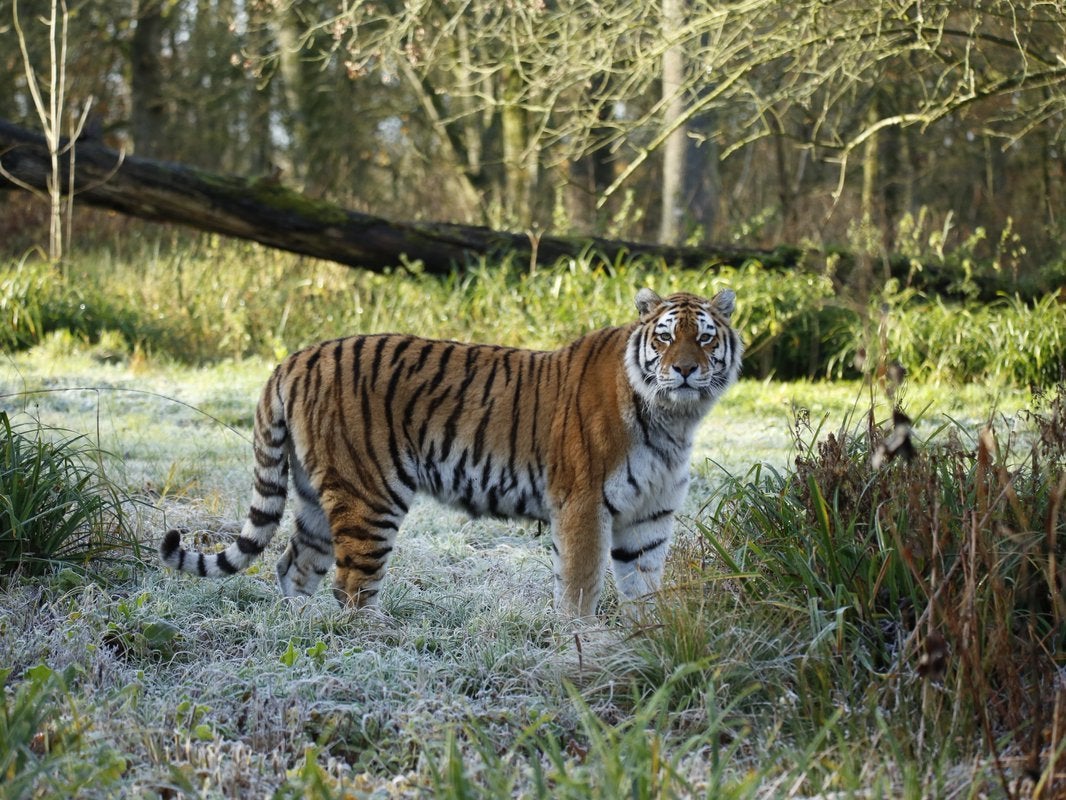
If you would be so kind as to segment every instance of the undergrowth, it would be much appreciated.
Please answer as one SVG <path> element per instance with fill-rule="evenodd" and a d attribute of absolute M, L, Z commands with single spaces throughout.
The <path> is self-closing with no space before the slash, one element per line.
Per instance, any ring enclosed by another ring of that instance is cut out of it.
<path fill-rule="evenodd" d="M 862 372 L 861 358 L 882 339 L 917 377 L 962 382 L 976 380 L 1047 386 L 1061 377 L 1066 359 L 1066 308 L 1053 293 L 1031 302 L 1005 296 L 992 304 L 927 297 L 890 281 L 871 301 L 852 297 L 826 272 L 770 270 L 753 261 L 741 267 L 701 271 L 672 269 L 660 262 L 622 257 L 610 262 L 592 252 L 532 271 L 514 259 L 472 261 L 465 269 L 444 277 L 422 274 L 417 264 L 385 274 L 360 271 L 241 244 L 220 245 L 208 238 L 198 247 L 171 254 L 155 251 L 120 261 L 105 253 L 81 257 L 60 273 L 48 265 L 17 261 L 0 270 L 0 347 L 10 351 L 45 342 L 54 331 L 70 332 L 73 346 L 108 340 L 120 344 L 101 357 L 165 358 L 195 364 L 256 356 L 276 360 L 308 343 L 358 332 L 404 331 L 530 347 L 555 348 L 594 328 L 631 321 L 635 291 L 646 284 L 663 294 L 680 290 L 709 295 L 727 285 L 739 295 L 736 323 L 747 341 L 746 373 L 761 377 L 854 377 Z M 880 329 L 870 330 L 867 319 L 880 320 Z"/>
<path fill-rule="evenodd" d="M 6 412 L 0 410 L 0 576 L 17 572 L 27 575 L 36 575 L 60 565 L 98 573 L 100 564 L 109 560 L 129 559 L 139 554 L 139 544 L 126 519 L 123 491 L 108 478 L 99 452 L 84 436 L 51 429 L 31 422 L 13 424 Z"/>
<path fill-rule="evenodd" d="M 740 603 L 784 609 L 807 626 L 806 640 L 828 657 L 812 674 L 799 669 L 792 678 L 806 719 L 820 719 L 842 701 L 889 711 L 916 733 L 903 738 L 909 750 L 963 746 L 955 755 L 989 757 L 1004 796 L 1019 796 L 1012 787 L 1024 776 L 1048 791 L 1053 783 L 1063 790 L 1064 712 L 1066 708 L 1066 524 L 1062 514 L 1066 491 L 1066 393 L 1061 386 L 1031 418 L 1033 429 L 1025 438 L 991 420 L 974 438 L 950 425 L 920 444 L 901 412 L 885 428 L 870 418 L 821 436 L 800 424 L 795 469 L 784 473 L 756 467 L 745 477 L 728 481 L 708 505 L 709 515 L 697 525 L 714 558 L 714 580 L 730 582 Z"/>

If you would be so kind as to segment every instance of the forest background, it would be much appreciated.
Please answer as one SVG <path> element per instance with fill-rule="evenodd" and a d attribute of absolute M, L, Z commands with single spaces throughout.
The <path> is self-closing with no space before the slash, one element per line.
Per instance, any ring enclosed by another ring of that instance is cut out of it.
<path fill-rule="evenodd" d="M 58 133 L 71 133 L 84 112 L 84 135 L 134 154 L 231 174 L 266 177 L 345 206 L 395 219 L 473 223 L 525 232 L 594 234 L 673 244 L 801 245 L 819 251 L 845 245 L 876 260 L 897 253 L 935 257 L 954 250 L 1025 280 L 1062 261 L 1066 13 L 1061 4 L 1026 0 L 957 3 L 889 2 L 566 2 L 284 2 L 280 0 L 153 0 L 111 3 L 84 0 L 67 5 L 64 102 Z M 46 3 L 20 3 L 26 50 L 17 46 L 11 0 L 0 2 L 0 117 L 32 128 L 40 125 L 25 66 L 28 59 L 45 79 L 55 38 L 45 35 Z M 7 192 L 0 237 L 9 252 L 39 242 L 32 222 L 41 210 L 28 196 Z M 77 239 L 90 243 L 129 223 L 86 215 Z"/>
<path fill-rule="evenodd" d="M 125 217 L 63 197 L 63 180 L 26 192 L 0 171 L 0 684 L 0 796 L 571 797 L 1060 796 L 1066 786 L 1066 532 L 1066 394 L 1059 389 L 1066 359 L 1065 236 L 1066 6 L 1061 2 L 884 2 L 425 0 L 368 2 L 254 0 L 0 1 L 0 120 L 47 135 L 58 169 L 78 156 L 60 137 L 272 187 L 390 219 L 484 225 L 527 237 L 572 236 L 691 246 L 709 253 L 701 268 L 587 250 L 549 265 L 510 253 L 474 254 L 447 276 L 429 275 L 397 250 L 393 271 L 368 272 Z M 322 591 L 307 615 L 279 603 L 266 566 L 218 585 L 180 580 L 161 571 L 150 553 L 164 525 L 187 525 L 203 546 L 224 542 L 245 508 L 253 398 L 273 362 L 307 342 L 356 331 L 400 330 L 533 347 L 556 347 L 591 328 L 631 318 L 635 287 L 711 293 L 726 284 L 736 289 L 747 376 L 700 432 L 693 484 L 657 617 L 630 625 L 609 595 L 598 626 L 574 629 L 549 609 L 544 541 L 520 523 L 474 521 L 426 503 L 405 528 L 378 619 L 343 613 Z M 714 254 L 729 246 L 789 257 L 724 264 Z M 761 380 L 849 378 L 836 384 Z M 0 144 L 0 167 L 19 152 Z"/>

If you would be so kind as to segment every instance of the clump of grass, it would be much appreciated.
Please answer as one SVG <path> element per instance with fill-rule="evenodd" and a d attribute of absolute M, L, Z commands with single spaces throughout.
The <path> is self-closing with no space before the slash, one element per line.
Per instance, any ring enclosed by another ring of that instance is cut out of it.
<path fill-rule="evenodd" d="M 1055 291 L 1028 301 L 1016 296 L 1002 296 L 988 303 L 974 300 L 953 301 L 908 290 L 890 283 L 877 301 L 879 307 L 867 315 L 849 315 L 842 319 L 845 329 L 829 357 L 827 375 L 850 375 L 853 363 L 863 358 L 862 347 L 872 336 L 864 330 L 872 319 L 877 326 L 878 348 L 899 359 L 916 379 L 958 382 L 981 380 L 999 385 L 1050 387 L 1064 378 L 1066 367 L 1066 307 Z"/>
<path fill-rule="evenodd" d="M 742 742 L 728 729 L 732 706 L 744 698 L 743 691 L 723 705 L 712 680 L 704 695 L 707 705 L 700 731 L 678 738 L 672 734 L 670 720 L 673 696 L 699 669 L 699 665 L 688 665 L 679 669 L 649 696 L 635 704 L 633 713 L 621 719 L 604 719 L 571 687 L 570 698 L 577 711 L 577 727 L 564 730 L 547 718 L 535 719 L 505 748 L 501 748 L 480 722 L 474 719 L 448 737 L 444 751 L 428 764 L 435 796 L 445 798 L 505 797 L 518 795 L 538 798 L 628 797 L 638 799 L 686 798 L 695 796 L 696 788 L 690 776 L 690 759 L 706 762 L 701 781 L 708 797 L 748 797 L 756 785 L 753 775 L 738 775 L 728 768 Z"/>
<path fill-rule="evenodd" d="M 125 761 L 115 750 L 87 735 L 89 722 L 80 716 L 69 695 L 68 688 L 77 669 L 72 667 L 60 673 L 42 664 L 28 670 L 15 691 L 9 691 L 10 670 L 0 670 L 0 773 L 3 777 L 3 786 L 0 792 L 4 797 L 74 797 L 87 788 L 98 790 L 117 781 L 125 770 Z"/>
<path fill-rule="evenodd" d="M 0 574 L 37 575 L 60 564 L 87 571 L 96 571 L 101 561 L 123 559 L 138 555 L 139 544 L 123 513 L 123 494 L 104 474 L 98 452 L 81 434 L 52 439 L 63 434 L 32 423 L 14 424 L 5 411 L 0 413 Z"/>
<path fill-rule="evenodd" d="M 6 350 L 12 350 L 38 343 L 46 332 L 41 307 L 48 305 L 51 300 L 46 268 L 40 265 L 34 266 L 21 262 L 0 271 L 0 344 Z"/>
<path fill-rule="evenodd" d="M 1066 646 L 1066 569 L 1066 535 L 1062 513 L 1066 484 L 1066 401 L 1061 387 L 1044 412 L 1036 415 L 1037 431 L 1028 449 L 987 425 L 973 442 L 952 427 L 922 445 L 910 461 L 900 458 L 876 470 L 870 457 L 900 432 L 900 421 L 886 430 L 872 422 L 824 436 L 801 451 L 790 474 L 759 470 L 722 488 L 710 517 L 698 527 L 743 600 L 790 609 L 809 618 L 812 640 L 823 639 L 831 654 L 885 684 L 878 703 L 898 705 L 900 693 L 919 692 L 921 703 L 901 709 L 921 737 L 937 735 L 943 741 L 984 741 L 984 750 L 994 761 L 1004 791 L 1011 796 L 1002 754 L 1023 758 L 1035 780 L 1051 781 L 1061 743 L 1047 717 L 1065 698 L 1055 676 L 1061 674 Z M 812 672 L 802 694 L 828 699 L 844 672 L 828 661 L 824 678 Z M 944 688 L 939 696 L 924 693 L 931 681 Z"/>
<path fill-rule="evenodd" d="M 130 298 L 128 290 L 117 288 L 110 278 L 89 278 L 83 273 L 60 274 L 53 265 L 22 261 L 0 269 L 0 347 L 8 351 L 21 349 L 39 344 L 54 332 L 68 333 L 76 343 L 94 344 L 110 332 L 121 337 L 131 353 L 137 344 L 156 340 L 178 346 L 180 342 L 166 336 L 172 321 L 159 318 Z M 126 280 L 134 282 L 134 273 L 126 273 Z"/>

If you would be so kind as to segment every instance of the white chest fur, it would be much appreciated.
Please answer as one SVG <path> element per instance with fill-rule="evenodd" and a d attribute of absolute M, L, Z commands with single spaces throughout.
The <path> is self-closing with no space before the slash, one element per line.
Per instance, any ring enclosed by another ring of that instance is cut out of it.
<path fill-rule="evenodd" d="M 664 512 L 671 514 L 679 508 L 685 497 L 689 485 L 691 453 L 695 424 L 669 430 L 651 430 L 652 436 L 645 436 L 646 428 L 635 426 L 632 432 L 634 444 L 624 461 L 607 479 L 604 489 L 604 499 L 617 525 L 625 525 L 648 516 Z"/>

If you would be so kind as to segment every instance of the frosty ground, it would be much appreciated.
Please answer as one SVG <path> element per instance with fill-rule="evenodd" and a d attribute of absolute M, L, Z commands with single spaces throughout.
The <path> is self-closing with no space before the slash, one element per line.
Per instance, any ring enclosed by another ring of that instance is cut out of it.
<path fill-rule="evenodd" d="M 539 769 L 551 770 L 550 752 L 539 767 L 529 743 L 556 742 L 559 757 L 580 764 L 613 749 L 624 760 L 627 747 L 659 746 L 688 792 L 732 785 L 735 796 L 776 797 L 804 785 L 805 753 L 824 742 L 799 740 L 771 721 L 790 712 L 793 695 L 766 691 L 766 729 L 751 730 L 751 715 L 717 713 L 798 654 L 795 645 L 772 630 L 752 631 L 726 583 L 701 585 L 713 623 L 697 660 L 715 665 L 711 700 L 643 720 L 648 695 L 678 664 L 649 662 L 648 649 L 633 645 L 642 632 L 624 619 L 610 590 L 598 623 L 575 625 L 552 612 L 548 538 L 535 523 L 473 519 L 428 500 L 419 500 L 406 520 L 390 565 L 379 613 L 350 613 L 337 607 L 326 585 L 307 605 L 295 606 L 278 595 L 272 569 L 292 526 L 289 515 L 260 563 L 243 575 L 215 582 L 175 575 L 159 568 L 153 550 L 167 527 L 188 527 L 202 544 L 229 540 L 245 514 L 251 479 L 250 425 L 256 397 L 272 366 L 259 360 L 224 363 L 201 369 L 123 360 L 113 364 L 92 351 L 68 353 L 39 348 L 0 364 L 0 406 L 14 417 L 85 434 L 106 452 L 105 469 L 131 496 L 126 508 L 143 546 L 140 563 L 93 581 L 64 571 L 39 581 L 12 580 L 0 589 L 0 666 L 17 678 L 41 663 L 57 671 L 76 664 L 67 694 L 58 697 L 58 725 L 80 725 L 79 758 L 122 765 L 80 792 L 86 796 L 309 796 L 413 796 L 457 789 L 446 769 L 460 763 L 474 794 L 490 795 L 501 780 L 512 793 L 535 793 Z M 742 381 L 701 427 L 694 457 L 694 478 L 667 578 L 673 588 L 688 588 L 713 556 L 700 539 L 725 473 L 742 476 L 758 464 L 783 470 L 794 454 L 794 438 L 858 422 L 848 416 L 870 393 L 858 384 L 785 384 Z M 945 422 L 973 430 L 993 407 L 1008 416 L 1027 400 L 1022 393 L 914 387 L 906 400 L 926 432 Z M 898 759 L 890 753 L 853 768 L 871 787 L 902 785 Z M 597 744 L 595 732 L 617 729 L 619 739 Z M 891 414 L 884 398 L 876 399 L 882 419 Z M 966 767 L 939 765 L 944 777 Z M 648 730 L 626 727 L 636 716 Z"/>

